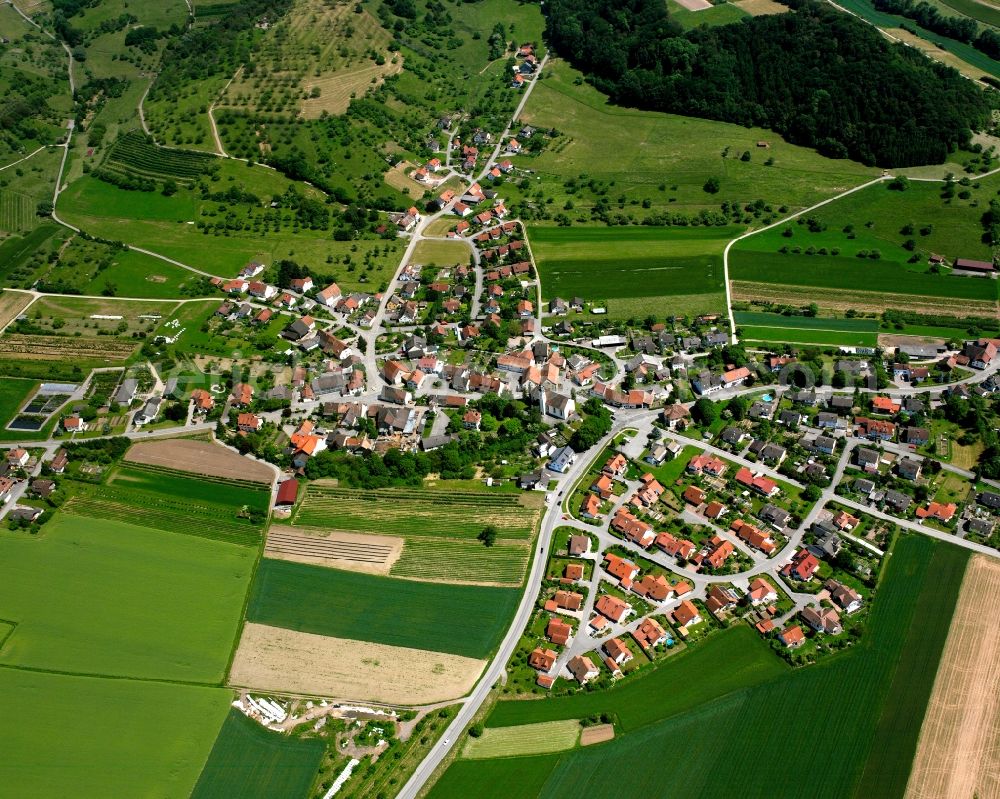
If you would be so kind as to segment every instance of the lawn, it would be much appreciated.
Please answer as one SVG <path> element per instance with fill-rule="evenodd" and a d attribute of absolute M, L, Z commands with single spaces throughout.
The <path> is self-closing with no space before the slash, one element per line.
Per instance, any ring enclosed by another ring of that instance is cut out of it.
<path fill-rule="evenodd" d="M 445 266 L 468 263 L 470 258 L 470 248 L 465 244 L 453 241 L 433 241 L 423 240 L 418 243 L 411 259 L 413 263 L 428 265 Z"/>
<path fill-rule="evenodd" d="M 176 535 L 118 521 L 100 521 L 60 513 L 36 536 L 13 532 L 0 536 L 0 603 L 6 620 L 17 622 L 17 628 L 0 651 L 0 664 L 80 673 L 216 683 L 223 678 L 237 632 L 240 615 L 254 565 L 254 551 L 186 535 Z"/>
<path fill-rule="evenodd" d="M 247 613 L 249 621 L 317 634 L 482 658 L 490 654 L 503 636 L 521 595 L 518 589 L 419 582 L 357 573 L 265 558 L 261 563 L 252 587 Z"/>
<path fill-rule="evenodd" d="M 819 665 L 787 671 L 775 678 L 737 685 L 732 692 L 718 691 L 677 709 L 677 691 L 689 692 L 698 673 L 689 665 L 712 645 L 713 639 L 639 678 L 603 693 L 580 694 L 563 699 L 498 703 L 489 721 L 531 721 L 564 716 L 573 705 L 582 713 L 609 711 L 619 713 L 621 735 L 604 745 L 541 758 L 508 758 L 474 762 L 498 785 L 527 772 L 538 789 L 530 794 L 551 797 L 655 795 L 665 785 L 683 785 L 685 796 L 719 796 L 739 784 L 741 796 L 801 797 L 802 785 L 787 769 L 774 770 L 775 735 L 779 735 L 782 764 L 807 762 L 825 778 L 810 783 L 810 796 L 832 799 L 903 795 L 920 727 L 967 560 L 967 552 L 922 536 L 905 536 L 896 544 L 860 645 Z M 454 774 L 446 774 L 433 796 L 458 796 L 472 769 L 453 767 Z M 705 681 L 727 679 L 731 662 L 716 653 Z M 706 730 L 741 730 L 740 736 L 706 736 Z M 642 691 L 653 675 L 663 690 Z M 733 631 L 716 635 L 713 641 L 733 640 Z M 629 701 L 611 702 L 614 694 L 624 697 L 632 684 Z M 562 714 L 547 713 L 545 708 L 560 708 Z M 678 746 L 684 747 L 684 757 L 676 757 Z"/>
<path fill-rule="evenodd" d="M 0 769 L 1 793 L 9 797 L 75 797 L 79 799 L 154 796 L 158 799 L 188 799 L 229 708 L 232 693 L 225 689 L 144 681 L 92 678 L 0 668 L 0 689 L 5 701 L 0 731 L 5 755 Z"/>
<path fill-rule="evenodd" d="M 618 299 L 643 297 L 658 314 L 688 312 L 673 306 L 674 301 L 701 303 L 703 311 L 720 310 L 724 305 L 724 289 L 721 254 L 727 241 L 740 232 L 736 228 L 695 227 L 691 228 L 655 227 L 573 227 L 533 226 L 530 231 L 530 242 L 539 267 L 544 296 L 569 298 L 579 296 L 606 306 L 613 316 L 626 316 L 635 314 L 627 303 L 619 307 Z"/>
<path fill-rule="evenodd" d="M 325 748 L 324 742 L 318 738 L 307 739 L 295 738 L 269 731 L 237 710 L 231 709 L 221 729 L 192 794 L 192 799 L 228 799 L 235 796 L 244 799 L 268 799 L 272 797 L 288 797 L 292 799 L 306 797 L 314 779 Z"/>
<path fill-rule="evenodd" d="M 540 500 L 524 494 L 510 495 L 468 491 L 427 491 L 420 489 L 398 488 L 366 490 L 327 487 L 310 484 L 292 522 L 306 526 L 377 533 L 388 535 L 444 537 L 474 539 L 487 524 L 497 527 L 501 539 L 528 539 L 533 536 L 540 511 Z"/>
<path fill-rule="evenodd" d="M 677 456 L 658 467 L 654 467 L 648 464 L 642 464 L 641 469 L 648 469 L 664 487 L 670 488 L 684 472 L 689 461 L 703 450 L 693 446 L 685 446 Z"/>

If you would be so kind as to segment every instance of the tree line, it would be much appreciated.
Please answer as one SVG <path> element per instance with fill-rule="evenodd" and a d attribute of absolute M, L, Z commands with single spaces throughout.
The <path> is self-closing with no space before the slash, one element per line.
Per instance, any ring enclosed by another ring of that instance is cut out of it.
<path fill-rule="evenodd" d="M 943 162 L 951 151 L 970 142 L 971 130 L 985 127 L 997 99 L 991 92 L 983 93 L 954 70 L 933 62 L 914 49 L 889 42 L 870 26 L 812 0 L 787 0 L 796 13 L 751 17 L 729 25 L 699 28 L 684 33 L 670 17 L 662 0 L 551 0 L 544 4 L 547 38 L 559 54 L 586 73 L 591 82 L 618 104 L 772 129 L 793 143 L 814 148 L 830 157 L 854 159 L 866 164 L 894 167 Z"/>

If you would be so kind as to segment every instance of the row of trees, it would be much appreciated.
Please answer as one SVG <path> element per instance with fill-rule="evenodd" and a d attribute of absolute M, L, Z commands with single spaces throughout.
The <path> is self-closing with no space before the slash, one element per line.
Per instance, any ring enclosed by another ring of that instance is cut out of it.
<path fill-rule="evenodd" d="M 587 74 L 594 84 L 620 104 L 770 128 L 794 143 L 815 148 L 831 157 L 849 157 L 867 164 L 898 166 L 943 162 L 951 150 L 970 141 L 970 130 L 986 126 L 993 100 L 953 70 L 932 62 L 915 49 L 887 43 L 875 29 L 813 0 L 788 0 L 797 13 L 753 17 L 734 24 L 683 31 L 668 17 L 665 4 L 657 0 L 551 0 L 545 4 L 547 37 L 558 52 Z"/>

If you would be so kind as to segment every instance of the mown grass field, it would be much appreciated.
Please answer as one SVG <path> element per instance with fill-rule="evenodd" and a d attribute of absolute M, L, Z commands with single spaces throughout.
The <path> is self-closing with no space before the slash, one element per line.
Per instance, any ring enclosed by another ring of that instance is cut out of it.
<path fill-rule="evenodd" d="M 235 796 L 244 799 L 269 799 L 273 797 L 306 797 L 315 776 L 325 748 L 324 742 L 317 738 L 308 739 L 294 738 L 269 731 L 234 708 L 229 711 L 192 794 L 191 799 L 228 799 Z"/>
<path fill-rule="evenodd" d="M 782 764 L 809 762 L 812 770 L 825 776 L 809 784 L 810 796 L 833 799 L 901 796 L 908 776 L 919 729 L 967 561 L 966 551 L 919 536 L 907 536 L 896 543 L 861 643 L 848 652 L 815 665 L 749 684 L 747 680 L 727 694 L 719 691 L 677 712 L 675 692 L 690 690 L 689 664 L 712 645 L 711 639 L 653 672 L 664 689 L 656 692 L 635 690 L 631 702 L 610 702 L 611 695 L 628 690 L 628 683 L 606 692 L 549 700 L 498 703 L 488 723 L 563 717 L 572 703 L 587 713 L 606 709 L 619 712 L 623 734 L 605 745 L 537 758 L 506 758 L 474 763 L 479 772 L 461 765 L 447 773 L 431 794 L 434 798 L 461 796 L 475 774 L 490 773 L 490 784 L 510 784 L 522 773 L 530 775 L 533 795 L 558 798 L 591 795 L 640 795 L 660 792 L 664 785 L 683 785 L 684 796 L 709 797 L 721 795 L 737 784 L 743 796 L 800 797 L 802 783 L 786 771 L 775 772 L 774 741 L 780 739 Z M 730 667 L 726 658 L 714 657 L 708 671 L 715 680 L 724 679 Z M 741 730 L 739 737 L 705 737 L 705 730 Z M 733 640 L 730 631 L 715 638 Z M 650 683 L 647 675 L 632 684 Z M 675 756 L 681 745 L 685 756 Z"/>
<path fill-rule="evenodd" d="M 329 636 L 437 651 L 478 658 L 486 657 L 501 640 L 521 594 L 517 589 L 418 582 L 343 571 L 317 566 L 265 558 L 261 561 L 252 588 L 247 613 L 248 621 Z"/>
<path fill-rule="evenodd" d="M 563 184 L 568 178 L 614 182 L 608 197 L 613 201 L 624 194 L 627 208 L 642 216 L 649 212 L 629 207 L 630 202 L 648 200 L 653 209 L 692 213 L 705 208 L 717 210 L 723 201 L 751 202 L 759 198 L 774 207 L 802 208 L 864 182 L 877 174 L 876 170 L 849 161 L 827 159 L 810 150 L 786 143 L 771 131 L 667 114 L 615 107 L 591 85 L 576 81 L 580 74 L 558 59 L 548 63 L 543 80 L 534 88 L 521 119 L 543 128 L 553 127 L 564 134 L 536 157 L 520 156 L 515 163 L 536 172 L 547 195 L 552 195 L 556 209 L 572 198 L 577 210 L 593 205 L 591 196 L 583 194 L 569 195 Z M 718 177 L 721 189 L 713 196 L 702 189 L 709 177 Z M 769 143 L 768 149 L 756 147 L 760 140 Z M 740 160 L 743 152 L 750 152 L 750 161 Z"/>
<path fill-rule="evenodd" d="M 12 666 L 117 676 L 210 682 L 220 681 L 225 673 L 254 563 L 254 551 L 187 535 L 175 535 L 119 521 L 90 519 L 59 512 L 38 537 L 12 533 L 0 537 L 0 600 L 4 618 L 19 624 L 0 652 L 0 663 Z M 142 518 L 136 510 L 132 521 Z"/>
<path fill-rule="evenodd" d="M 224 689 L 157 682 L 83 677 L 0 668 L 0 690 L 4 698 L 4 712 L 0 721 L 0 733 L 5 749 L 1 794 L 8 797 L 46 797 L 71 796 L 86 799 L 150 796 L 166 799 L 188 799 L 229 708 L 231 691 Z"/>
<path fill-rule="evenodd" d="M 481 759 L 538 754 L 560 751 L 573 748 L 579 741 L 581 728 L 577 720 L 562 720 L 514 727 L 490 728 L 484 730 L 481 737 L 468 739 L 462 753 L 462 758 L 473 759 Z"/>
<path fill-rule="evenodd" d="M 530 230 L 530 242 L 541 274 L 542 290 L 546 298 L 579 296 L 607 307 L 610 316 L 635 316 L 634 302 L 618 302 L 639 297 L 658 315 L 673 313 L 689 313 L 692 305 L 702 312 L 722 310 L 725 302 L 721 254 L 727 241 L 739 233 L 741 229 L 706 227 L 673 228 L 651 227 L 578 227 L 533 226 Z"/>
<path fill-rule="evenodd" d="M 309 485 L 302 501 L 293 518 L 293 523 L 305 526 L 394 535 L 465 538 L 474 539 L 486 525 L 494 525 L 499 530 L 501 539 L 529 539 L 533 534 L 540 510 L 537 505 L 528 508 L 522 495 L 507 495 L 468 491 L 425 491 L 421 489 L 398 488 L 363 490 L 314 485 Z"/>
<path fill-rule="evenodd" d="M 981 210 L 1000 185 L 998 178 L 992 175 L 966 187 L 956 186 L 956 192 L 968 191 L 969 198 L 941 199 L 941 183 L 912 183 L 906 191 L 889 190 L 887 183 L 879 183 L 841 199 L 801 218 L 741 240 L 730 251 L 730 279 L 737 281 L 851 291 L 867 291 L 977 302 L 975 307 L 985 313 L 996 307 L 998 281 L 929 273 L 928 256 L 934 252 L 950 260 L 958 257 L 990 259 L 990 248 L 982 242 Z M 880 258 L 858 257 L 874 250 L 880 254 Z M 916 263 L 908 263 L 915 253 L 920 257 Z M 812 233 L 806 219 L 815 220 Z M 912 241 L 912 251 L 902 245 Z M 789 247 L 787 254 L 778 250 Z"/>

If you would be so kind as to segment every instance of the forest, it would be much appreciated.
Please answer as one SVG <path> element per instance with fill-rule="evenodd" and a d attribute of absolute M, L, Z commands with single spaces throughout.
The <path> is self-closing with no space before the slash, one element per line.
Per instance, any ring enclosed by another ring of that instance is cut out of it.
<path fill-rule="evenodd" d="M 814 148 L 827 156 L 887 167 L 942 163 L 953 149 L 968 144 L 972 130 L 983 129 L 998 98 L 992 91 L 983 92 L 953 70 L 930 60 L 913 48 L 887 42 L 874 28 L 812 0 L 788 0 L 795 13 L 750 17 L 732 24 L 682 32 L 660 0 L 549 0 L 544 6 L 547 38 L 554 48 L 617 104 L 772 129 L 793 143 Z"/>

